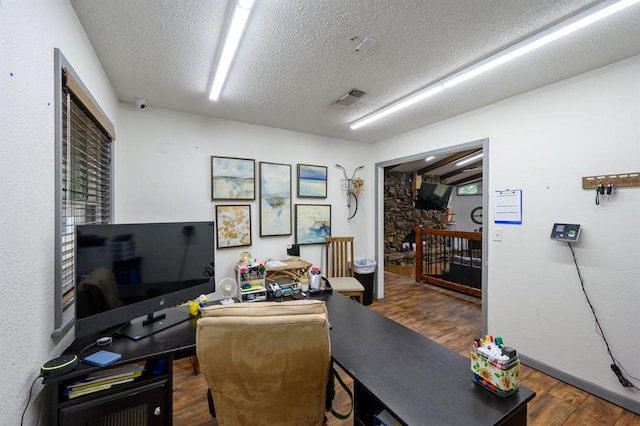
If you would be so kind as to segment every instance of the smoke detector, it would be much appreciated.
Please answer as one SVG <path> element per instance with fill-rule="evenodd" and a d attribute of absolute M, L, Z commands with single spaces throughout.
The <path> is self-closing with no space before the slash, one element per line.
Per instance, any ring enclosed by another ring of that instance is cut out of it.
<path fill-rule="evenodd" d="M 340 97 L 336 102 L 337 104 L 347 106 L 351 105 L 357 101 L 361 98 L 366 94 L 365 92 L 357 89 L 352 89 L 352 90 Z"/>

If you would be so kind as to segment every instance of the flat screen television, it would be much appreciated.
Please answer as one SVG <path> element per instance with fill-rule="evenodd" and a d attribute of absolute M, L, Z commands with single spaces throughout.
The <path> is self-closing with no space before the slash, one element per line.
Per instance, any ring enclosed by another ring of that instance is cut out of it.
<path fill-rule="evenodd" d="M 432 210 L 445 211 L 447 208 L 453 187 L 448 185 L 422 182 L 418 195 L 415 202 L 415 208 L 423 210 Z"/>
<path fill-rule="evenodd" d="M 135 340 L 139 339 L 188 319 L 188 310 L 170 308 L 176 305 L 215 291 L 214 268 L 214 222 L 197 222 L 80 225 L 76 227 L 75 274 L 76 279 L 75 318 L 75 339 L 110 329 L 116 330 Z"/>

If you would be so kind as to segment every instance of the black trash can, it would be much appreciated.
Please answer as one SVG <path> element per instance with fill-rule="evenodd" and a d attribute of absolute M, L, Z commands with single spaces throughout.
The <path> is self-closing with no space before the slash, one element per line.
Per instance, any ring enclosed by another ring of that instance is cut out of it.
<path fill-rule="evenodd" d="M 354 277 L 364 286 L 363 303 L 365 305 L 370 305 L 373 300 L 373 294 L 374 278 L 376 266 L 375 260 L 363 258 L 364 259 L 356 259 L 354 263 Z"/>

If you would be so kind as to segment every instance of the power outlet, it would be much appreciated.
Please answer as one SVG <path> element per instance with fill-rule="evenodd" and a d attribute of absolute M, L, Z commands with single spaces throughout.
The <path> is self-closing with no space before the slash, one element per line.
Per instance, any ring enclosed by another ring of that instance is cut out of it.
<path fill-rule="evenodd" d="M 493 232 L 493 241 L 501 242 L 502 240 L 502 229 L 494 229 Z"/>

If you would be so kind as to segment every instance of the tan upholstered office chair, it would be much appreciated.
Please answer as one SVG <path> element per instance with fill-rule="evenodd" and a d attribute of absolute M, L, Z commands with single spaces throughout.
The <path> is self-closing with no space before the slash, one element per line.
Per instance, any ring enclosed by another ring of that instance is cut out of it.
<path fill-rule="evenodd" d="M 362 304 L 363 298 L 364 287 L 354 276 L 353 260 L 354 261 L 353 237 L 325 237 L 325 244 L 326 249 L 325 258 L 325 274 L 332 288 L 337 291 L 347 296 L 354 297 Z"/>
<path fill-rule="evenodd" d="M 215 305 L 202 309 L 202 317 L 197 321 L 196 348 L 202 371 L 212 394 L 218 425 L 224 426 L 265 425 L 322 425 L 324 420 L 327 385 L 330 363 L 329 327 L 326 307 L 323 301 L 302 300 L 279 303 L 267 302 L 238 303 L 231 305 Z"/>

